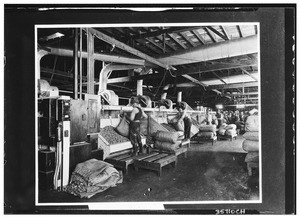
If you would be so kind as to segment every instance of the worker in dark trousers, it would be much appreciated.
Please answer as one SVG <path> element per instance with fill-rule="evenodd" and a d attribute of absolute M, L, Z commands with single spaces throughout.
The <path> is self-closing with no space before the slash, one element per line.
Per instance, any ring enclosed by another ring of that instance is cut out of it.
<path fill-rule="evenodd" d="M 182 120 L 184 124 L 184 138 L 186 139 L 190 139 L 191 127 L 192 124 L 190 116 L 187 114 L 186 109 L 186 104 L 181 102 L 179 103 L 177 103 L 177 108 L 179 112 L 179 116 L 177 117 L 179 117 L 178 122 L 179 124 Z"/>
<path fill-rule="evenodd" d="M 130 121 L 130 130 L 129 137 L 132 144 L 133 145 L 134 155 L 137 155 L 138 153 L 142 153 L 142 144 L 140 132 L 140 120 L 148 117 L 142 109 L 140 105 L 139 100 L 137 97 L 133 97 L 131 100 L 130 104 L 132 105 L 133 109 L 131 112 L 129 117 L 128 118 Z"/>

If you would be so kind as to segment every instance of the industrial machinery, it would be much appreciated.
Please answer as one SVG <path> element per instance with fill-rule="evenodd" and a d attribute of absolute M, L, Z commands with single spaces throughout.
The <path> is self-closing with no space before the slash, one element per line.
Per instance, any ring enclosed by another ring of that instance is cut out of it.
<path fill-rule="evenodd" d="M 59 189 L 68 184 L 69 178 L 69 161 L 70 139 L 70 98 L 66 96 L 61 96 L 56 98 L 40 98 L 38 101 L 39 123 L 39 184 L 40 188 L 48 189 L 50 188 Z"/>

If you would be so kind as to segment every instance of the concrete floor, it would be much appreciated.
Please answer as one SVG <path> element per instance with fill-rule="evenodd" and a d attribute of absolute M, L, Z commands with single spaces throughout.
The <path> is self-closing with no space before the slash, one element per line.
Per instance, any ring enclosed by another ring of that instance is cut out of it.
<path fill-rule="evenodd" d="M 82 199 L 64 192 L 46 191 L 40 191 L 39 198 L 39 202 L 53 202 L 57 203 L 74 202 L 142 202 L 153 201 L 157 202 L 162 201 L 217 201 L 254 200 L 258 199 L 259 193 L 258 191 L 259 187 L 258 171 L 256 171 L 252 177 L 248 177 L 244 159 L 246 154 L 238 151 L 230 152 L 230 145 L 237 147 L 241 146 L 243 138 L 239 137 L 236 141 L 231 142 L 225 141 L 218 141 L 212 149 L 211 143 L 198 144 L 194 142 L 188 152 L 188 157 L 185 159 L 183 155 L 179 156 L 178 163 L 175 169 L 170 164 L 163 168 L 162 176 L 158 178 L 157 174 L 151 171 L 141 169 L 137 172 L 130 166 L 128 175 L 124 176 L 123 183 L 98 194 L 89 199 Z"/>

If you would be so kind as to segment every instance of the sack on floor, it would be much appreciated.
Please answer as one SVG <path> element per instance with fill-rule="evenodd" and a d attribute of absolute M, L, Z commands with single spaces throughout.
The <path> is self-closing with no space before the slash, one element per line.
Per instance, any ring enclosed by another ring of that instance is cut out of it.
<path fill-rule="evenodd" d="M 247 152 L 259 151 L 259 142 L 257 141 L 248 140 L 244 140 L 242 146 L 243 149 Z"/>
<path fill-rule="evenodd" d="M 214 132 L 215 134 L 216 130 L 216 125 L 200 125 L 199 130 L 199 131 L 204 132 Z"/>
<path fill-rule="evenodd" d="M 226 131 L 226 129 L 224 128 L 220 128 L 218 132 L 220 136 L 221 135 L 225 135 Z"/>
<path fill-rule="evenodd" d="M 215 137 L 215 133 L 211 132 L 199 132 L 197 135 L 197 137 L 207 139 L 213 139 Z"/>
<path fill-rule="evenodd" d="M 246 155 L 245 160 L 245 162 L 259 162 L 259 152 L 250 152 Z"/>
<path fill-rule="evenodd" d="M 228 130 L 232 130 L 230 129 L 236 130 L 237 126 L 234 124 L 230 124 L 226 126 L 225 129 Z"/>
<path fill-rule="evenodd" d="M 255 115 L 251 115 L 253 116 L 248 116 L 245 123 L 245 131 L 257 131 L 255 132 L 259 131 L 259 116 Z"/>
<path fill-rule="evenodd" d="M 246 140 L 259 141 L 259 133 L 257 132 L 245 132 L 247 133 L 243 134 L 243 136 Z"/>
<path fill-rule="evenodd" d="M 226 129 L 225 135 L 232 136 L 232 137 L 237 136 L 237 132 L 236 129 L 228 129 L 227 131 Z"/>
<path fill-rule="evenodd" d="M 122 183 L 123 179 L 122 173 L 120 173 L 110 164 L 103 161 L 98 160 L 94 159 L 90 159 L 90 160 L 77 164 L 75 169 L 72 173 L 70 180 L 70 184 L 66 187 L 65 191 L 71 194 L 78 196 L 82 198 L 89 198 L 97 193 L 102 192 L 111 187 L 115 187 L 117 183 Z"/>
<path fill-rule="evenodd" d="M 180 141 L 176 141 L 176 143 L 165 142 L 155 141 L 155 148 L 166 152 L 174 154 L 175 152 L 179 147 L 181 143 Z"/>
<path fill-rule="evenodd" d="M 126 118 L 125 115 L 121 120 L 117 127 L 115 128 L 116 132 L 117 132 L 121 135 L 125 137 L 129 137 L 129 122 Z"/>
<path fill-rule="evenodd" d="M 154 138 L 158 141 L 165 142 L 176 143 L 176 141 L 177 141 L 179 137 L 179 133 L 175 132 L 166 132 L 158 130 L 154 135 Z"/>

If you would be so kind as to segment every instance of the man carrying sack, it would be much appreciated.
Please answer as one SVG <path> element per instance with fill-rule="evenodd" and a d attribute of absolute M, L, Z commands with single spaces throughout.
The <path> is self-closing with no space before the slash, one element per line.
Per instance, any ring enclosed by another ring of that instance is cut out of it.
<path fill-rule="evenodd" d="M 146 118 L 148 117 L 141 107 L 140 104 L 138 97 L 132 97 L 130 103 L 132 105 L 133 109 L 130 114 L 128 118 L 130 122 L 129 127 L 129 138 L 133 146 L 134 154 L 135 155 L 139 154 L 137 153 L 142 153 L 142 144 L 140 130 L 140 123 L 141 119 Z"/>
<path fill-rule="evenodd" d="M 179 112 L 175 118 L 171 120 L 171 124 L 173 124 L 176 130 L 179 131 L 183 131 L 184 133 L 184 138 L 186 139 L 190 139 L 191 126 L 192 124 L 190 116 L 187 114 L 186 109 L 186 103 L 182 102 L 177 102 L 176 107 Z"/>

